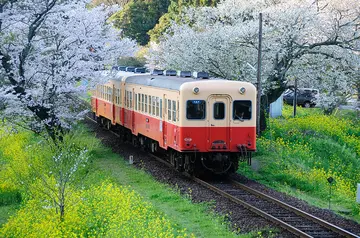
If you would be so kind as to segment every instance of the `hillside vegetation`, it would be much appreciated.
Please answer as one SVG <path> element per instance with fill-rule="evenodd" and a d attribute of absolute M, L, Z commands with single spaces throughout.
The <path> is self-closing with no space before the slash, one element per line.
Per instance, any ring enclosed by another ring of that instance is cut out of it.
<path fill-rule="evenodd" d="M 264 183 L 297 196 L 321 207 L 328 208 L 329 199 L 331 199 L 331 209 L 343 214 L 350 215 L 360 222 L 360 205 L 355 203 L 356 189 L 357 183 L 360 183 L 360 124 L 355 113 L 350 111 L 346 112 L 338 111 L 333 115 L 329 116 L 324 115 L 317 109 L 308 109 L 298 108 L 298 117 L 292 118 L 292 107 L 286 105 L 281 119 L 270 119 L 270 127 L 261 138 L 257 139 L 257 152 L 253 162 L 257 165 L 251 169 L 245 165 L 241 166 L 239 172 Z M 335 181 L 330 185 L 328 180 L 331 176 Z M 330 195 L 330 187 L 331 185 L 331 198 Z"/>

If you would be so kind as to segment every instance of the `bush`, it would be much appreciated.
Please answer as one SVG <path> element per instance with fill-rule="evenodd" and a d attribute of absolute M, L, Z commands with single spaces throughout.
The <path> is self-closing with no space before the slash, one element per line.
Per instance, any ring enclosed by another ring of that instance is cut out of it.
<path fill-rule="evenodd" d="M 58 217 L 56 209 L 50 201 L 30 200 L 4 226 L 0 232 L 0 236 L 5 237 L 188 237 L 189 235 L 183 230 L 178 230 L 161 214 L 155 211 L 153 207 L 148 203 L 143 201 L 142 198 L 128 187 L 119 187 L 115 186 L 109 182 L 105 182 L 99 186 L 93 186 L 86 190 L 78 192 L 73 191 L 73 195 L 71 201 L 71 212 L 67 212 L 62 223 Z"/>

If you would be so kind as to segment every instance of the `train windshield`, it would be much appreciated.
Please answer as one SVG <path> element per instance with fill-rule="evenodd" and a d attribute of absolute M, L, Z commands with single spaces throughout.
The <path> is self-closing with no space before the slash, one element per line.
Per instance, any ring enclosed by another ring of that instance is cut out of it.
<path fill-rule="evenodd" d="M 251 118 L 251 114 L 252 108 L 251 101 L 242 100 L 238 100 L 233 102 L 233 119 L 236 120 L 250 120 Z"/>
<path fill-rule="evenodd" d="M 205 119 L 206 111 L 206 104 L 204 100 L 188 100 L 187 103 L 187 110 L 186 115 L 187 119 Z"/>

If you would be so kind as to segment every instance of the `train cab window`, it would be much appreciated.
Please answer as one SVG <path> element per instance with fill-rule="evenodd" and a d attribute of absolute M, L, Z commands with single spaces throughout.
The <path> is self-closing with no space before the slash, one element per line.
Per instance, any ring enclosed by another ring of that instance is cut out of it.
<path fill-rule="evenodd" d="M 143 95 L 145 96 L 145 104 L 144 105 L 145 109 L 145 113 L 147 113 L 147 104 L 148 96 L 147 95 Z"/>
<path fill-rule="evenodd" d="M 171 114 L 172 116 L 171 111 L 171 100 L 168 100 L 168 105 L 167 103 L 168 111 L 168 121 L 171 121 Z"/>
<path fill-rule="evenodd" d="M 173 117 L 172 119 L 175 123 L 176 119 L 176 101 L 172 101 L 172 107 L 173 111 L 172 109 Z"/>
<path fill-rule="evenodd" d="M 154 96 L 152 96 L 152 115 L 154 115 L 155 117 L 156 113 L 156 97 Z"/>
<path fill-rule="evenodd" d="M 214 117 L 214 119 L 219 120 L 224 119 L 225 117 L 225 104 L 222 102 L 218 102 L 214 103 L 213 113 Z"/>
<path fill-rule="evenodd" d="M 160 101 L 159 97 L 156 97 L 156 116 L 159 117 L 160 111 Z"/>
<path fill-rule="evenodd" d="M 206 111 L 206 102 L 203 100 L 188 100 L 187 103 L 187 110 L 186 115 L 187 119 L 196 119 L 198 120 L 205 119 Z"/>
<path fill-rule="evenodd" d="M 238 100 L 233 102 L 233 119 L 242 121 L 243 120 L 249 120 L 251 119 L 252 107 L 251 101 L 245 100 Z"/>

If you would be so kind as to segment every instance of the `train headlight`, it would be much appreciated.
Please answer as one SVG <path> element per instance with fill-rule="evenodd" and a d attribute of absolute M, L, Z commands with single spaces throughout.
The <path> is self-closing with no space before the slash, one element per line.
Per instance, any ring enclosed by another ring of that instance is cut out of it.
<path fill-rule="evenodd" d="M 243 87 L 242 86 L 239 90 L 240 95 L 241 94 L 244 94 L 246 91 L 247 90 Z"/>
<path fill-rule="evenodd" d="M 200 93 L 199 92 L 199 88 L 198 87 L 194 87 L 193 89 L 193 93 L 196 94 Z"/>

